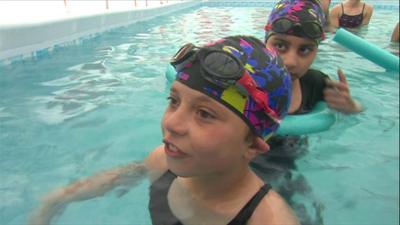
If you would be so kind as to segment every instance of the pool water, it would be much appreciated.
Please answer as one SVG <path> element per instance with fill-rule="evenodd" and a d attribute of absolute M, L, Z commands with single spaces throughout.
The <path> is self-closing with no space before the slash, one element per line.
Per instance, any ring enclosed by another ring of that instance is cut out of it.
<path fill-rule="evenodd" d="M 161 143 L 160 119 L 167 102 L 168 85 L 164 75 L 168 60 L 182 44 L 187 42 L 202 43 L 228 35 L 251 34 L 263 39 L 263 26 L 269 10 L 262 8 L 203 7 L 109 31 L 92 39 L 85 40 L 41 54 L 36 58 L 16 62 L 0 67 L 0 214 L 0 224 L 9 225 L 24 224 L 29 213 L 38 205 L 40 197 L 51 190 L 85 176 L 135 160 L 142 160 L 156 146 Z M 363 58 L 341 47 L 331 40 L 332 36 L 328 33 L 328 39 L 322 43 L 314 68 L 320 69 L 337 80 L 336 69 L 341 66 L 351 87 L 352 95 L 362 103 L 365 109 L 361 114 L 352 115 L 337 114 L 337 122 L 329 131 L 309 135 L 309 153 L 298 161 L 298 167 L 312 187 L 313 193 L 324 205 L 323 215 L 325 224 L 399 225 L 399 74 L 388 72 Z M 150 224 L 147 202 L 148 181 L 143 182 L 118 199 L 115 192 L 100 198 L 80 203 L 71 204 L 54 224 Z M 398 44 L 389 44 L 391 32 L 398 18 L 398 12 L 375 10 L 370 26 L 357 33 L 369 41 L 393 52 L 398 52 Z"/>

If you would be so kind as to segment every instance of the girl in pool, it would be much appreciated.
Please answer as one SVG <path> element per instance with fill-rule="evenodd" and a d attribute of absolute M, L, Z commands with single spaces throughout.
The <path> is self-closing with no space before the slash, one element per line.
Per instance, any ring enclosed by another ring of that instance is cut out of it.
<path fill-rule="evenodd" d="M 332 28 L 344 27 L 342 28 L 357 28 L 363 25 L 368 25 L 373 13 L 373 7 L 366 3 L 361 2 L 361 0 L 347 0 L 342 3 L 335 5 L 332 9 L 329 15 L 330 15 L 329 21 Z"/>
<path fill-rule="evenodd" d="M 289 114 L 300 114 L 309 113 L 318 101 L 325 101 L 329 107 L 343 113 L 356 113 L 362 110 L 361 105 L 352 98 L 345 76 L 342 71 L 338 70 L 339 81 L 330 80 L 327 75 L 310 67 L 316 56 L 320 41 L 324 39 L 323 25 L 325 20 L 323 11 L 318 1 L 306 0 L 281 0 L 273 7 L 265 28 L 265 45 L 269 48 L 275 48 L 289 71 L 292 79 L 292 90 Z M 251 163 L 252 168 L 265 180 L 271 183 L 296 211 L 302 224 L 322 224 L 322 204 L 314 200 L 310 188 L 302 174 L 297 174 L 295 160 L 307 152 L 307 136 L 274 136 L 268 142 L 272 150 L 255 158 Z M 310 210 L 315 211 L 310 216 Z M 300 198 L 301 200 L 293 201 Z"/>
<path fill-rule="evenodd" d="M 322 28 L 325 18 L 321 8 L 317 1 L 309 0 L 282 0 L 276 4 L 271 13 L 265 28 L 265 43 L 267 47 L 275 48 L 280 56 L 283 60 L 292 77 L 292 90 L 291 103 L 289 111 L 290 114 L 296 114 L 309 112 L 318 101 L 323 100 L 333 109 L 345 113 L 356 113 L 361 111 L 361 105 L 352 98 L 345 76 L 342 71 L 338 70 L 339 81 L 327 80 L 328 76 L 319 71 L 311 69 L 310 67 L 316 57 L 319 43 L 324 39 L 325 35 Z"/>
<path fill-rule="evenodd" d="M 143 164 L 133 164 L 98 174 L 55 191 L 49 194 L 30 220 L 30 224 L 49 224 L 54 214 L 71 202 L 85 200 L 99 196 L 119 185 L 131 184 L 147 173 L 151 180 L 149 209 L 153 224 L 173 225 L 186 224 L 228 224 L 232 225 L 245 224 L 251 225 L 266 224 L 298 224 L 296 217 L 284 200 L 265 183 L 250 169 L 248 164 L 256 155 L 266 152 L 269 148 L 265 140 L 269 138 L 278 127 L 280 122 L 286 114 L 289 104 L 291 81 L 288 73 L 274 51 L 266 48 L 262 42 L 252 37 L 242 36 L 234 36 L 222 39 L 203 47 L 197 47 L 191 44 L 184 45 L 176 54 L 171 61 L 178 73 L 172 85 L 169 97 L 169 103 L 162 120 L 163 144 L 150 153 Z"/>
<path fill-rule="evenodd" d="M 329 25 L 329 20 L 328 22 L 329 14 L 329 9 L 331 1 L 332 0 L 320 0 L 321 7 L 324 13 L 324 15 L 327 20 L 325 21 L 324 28 L 328 29 Z"/>

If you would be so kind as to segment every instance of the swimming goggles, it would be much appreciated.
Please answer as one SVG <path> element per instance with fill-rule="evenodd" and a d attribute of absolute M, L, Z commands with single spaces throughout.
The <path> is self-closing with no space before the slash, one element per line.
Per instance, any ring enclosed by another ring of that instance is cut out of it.
<path fill-rule="evenodd" d="M 314 21 L 302 22 L 296 22 L 284 17 L 276 19 L 271 23 L 273 24 L 268 24 L 265 26 L 265 30 L 267 31 L 271 30 L 277 33 L 287 33 L 292 31 L 292 32 L 297 34 L 301 34 L 311 39 L 325 39 L 325 35 L 322 28 L 320 24 Z"/>
<path fill-rule="evenodd" d="M 273 121 L 279 124 L 281 120 L 277 113 L 269 107 L 268 93 L 260 88 L 245 68 L 241 61 L 233 55 L 225 51 L 211 48 L 200 48 L 190 43 L 183 46 L 170 60 L 170 64 L 175 67 L 176 71 L 179 72 L 183 70 L 188 64 L 197 60 L 199 61 L 201 69 L 200 74 L 206 80 L 224 89 L 225 89 L 232 85 L 236 86 L 240 94 L 252 98 L 264 111 Z"/>

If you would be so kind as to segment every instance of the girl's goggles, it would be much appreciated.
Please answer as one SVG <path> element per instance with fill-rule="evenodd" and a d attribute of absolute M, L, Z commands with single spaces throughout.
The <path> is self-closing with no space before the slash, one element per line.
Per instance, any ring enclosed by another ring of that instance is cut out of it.
<path fill-rule="evenodd" d="M 320 24 L 314 21 L 302 22 L 296 22 L 284 17 L 276 19 L 271 23 L 273 24 L 268 24 L 265 26 L 265 30 L 267 31 L 271 30 L 277 33 L 288 33 L 292 32 L 295 34 L 299 34 L 300 36 L 304 36 L 309 38 L 312 39 L 318 39 L 322 40 L 325 39 L 325 35 L 322 28 Z"/>
<path fill-rule="evenodd" d="M 259 105 L 270 118 L 277 123 L 280 123 L 280 118 L 269 106 L 268 93 L 261 89 L 244 67 L 241 61 L 236 57 L 226 51 L 208 48 L 200 48 L 190 43 L 188 43 L 182 47 L 171 59 L 170 64 L 174 66 L 177 72 L 182 71 L 187 64 L 198 60 L 200 64 L 201 70 L 200 72 L 202 77 L 206 80 L 220 87 L 225 89 L 232 85 L 236 86 L 238 90 L 242 95 L 250 97 Z"/>

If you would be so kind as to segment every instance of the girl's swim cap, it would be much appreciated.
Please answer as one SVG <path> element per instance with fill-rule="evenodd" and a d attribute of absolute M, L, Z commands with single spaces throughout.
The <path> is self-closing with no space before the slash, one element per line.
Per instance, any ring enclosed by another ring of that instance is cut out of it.
<path fill-rule="evenodd" d="M 204 52 L 215 52 L 225 54 L 234 59 L 230 63 L 240 62 L 242 71 L 238 77 L 248 77 L 253 83 L 249 85 L 245 85 L 249 94 L 244 94 L 241 85 L 237 85 L 239 81 L 231 85 L 219 85 L 217 81 L 212 82 L 210 76 L 203 73 L 212 74 L 212 70 L 219 71 L 223 71 L 221 68 L 233 71 L 232 66 L 220 65 L 221 57 L 217 57 L 207 62 L 210 67 L 205 66 L 204 59 L 200 52 L 190 61 L 184 61 L 182 67 L 178 67 L 172 63 L 177 69 L 177 75 L 176 80 L 190 87 L 211 97 L 231 110 L 241 118 L 242 118 L 254 133 L 266 140 L 278 129 L 280 120 L 286 115 L 290 104 L 291 88 L 291 79 L 281 60 L 274 50 L 267 49 L 261 41 L 253 37 L 247 36 L 230 36 L 196 49 L 205 49 Z"/>
<path fill-rule="evenodd" d="M 307 22 L 313 22 L 317 23 L 320 27 L 322 32 L 322 38 L 313 39 L 318 43 L 324 39 L 324 34 L 322 28 L 326 21 L 325 15 L 318 0 L 282 0 L 276 3 L 269 16 L 267 23 L 265 27 L 265 42 L 272 34 L 276 33 L 270 28 L 275 20 L 282 18 L 286 18 L 294 22 L 302 23 Z M 296 30 L 292 29 L 284 33 L 286 34 L 309 38 L 304 32 L 305 29 Z"/>

